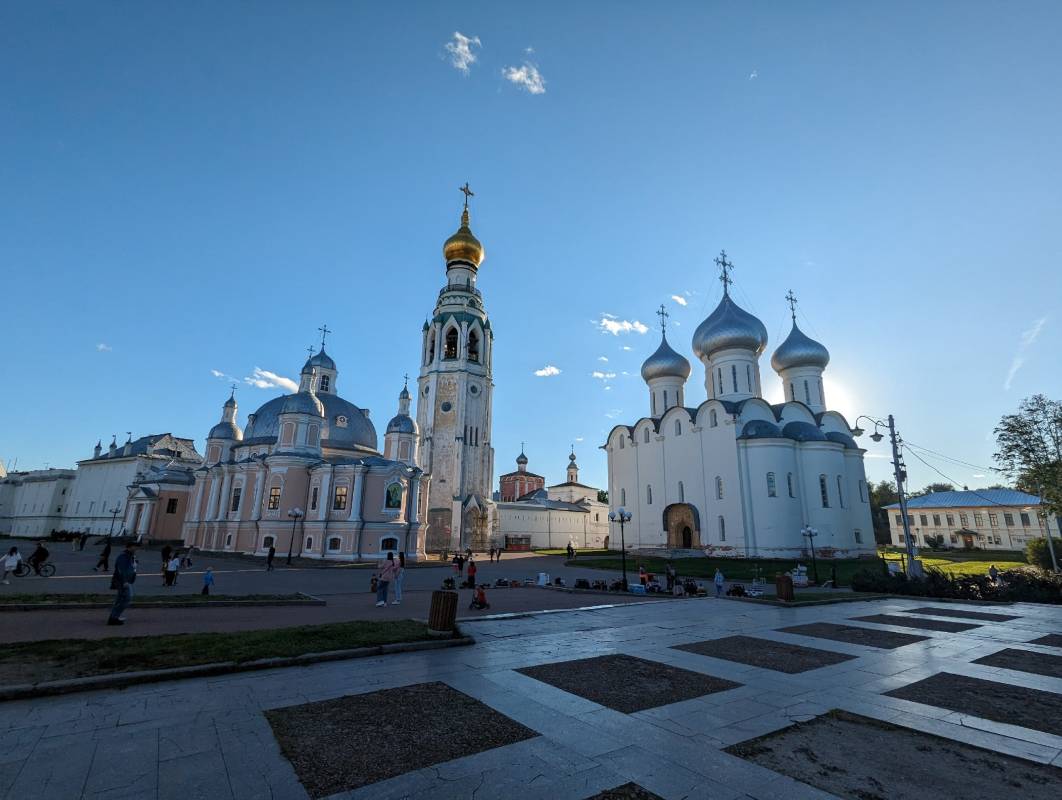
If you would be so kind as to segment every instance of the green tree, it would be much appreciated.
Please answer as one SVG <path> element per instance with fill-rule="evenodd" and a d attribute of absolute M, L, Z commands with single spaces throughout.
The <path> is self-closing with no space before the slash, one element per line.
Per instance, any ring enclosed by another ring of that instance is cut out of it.
<path fill-rule="evenodd" d="M 598 502 L 608 504 L 608 490 L 597 490 L 597 498 Z"/>
<path fill-rule="evenodd" d="M 869 484 L 869 491 L 872 519 L 874 527 L 875 539 L 878 544 L 888 544 L 890 540 L 890 531 L 887 513 L 884 509 L 885 506 L 898 502 L 898 495 L 894 482 L 882 479 L 878 484 Z"/>
<path fill-rule="evenodd" d="M 1004 416 L 994 430 L 998 449 L 994 456 L 1002 471 L 1019 489 L 1040 496 L 1042 500 L 1040 508 L 1041 513 L 1051 518 L 1062 516 L 1062 403 L 1051 400 L 1041 393 L 1021 401 L 1017 413 Z"/>
<path fill-rule="evenodd" d="M 955 491 L 955 487 L 951 483 L 938 482 L 927 485 L 917 495 L 926 495 L 934 493 Z"/>

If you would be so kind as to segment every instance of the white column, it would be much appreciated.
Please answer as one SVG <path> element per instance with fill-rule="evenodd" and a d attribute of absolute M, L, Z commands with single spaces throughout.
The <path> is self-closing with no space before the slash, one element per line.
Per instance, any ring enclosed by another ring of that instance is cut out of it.
<path fill-rule="evenodd" d="M 349 518 L 357 522 L 362 521 L 362 505 L 364 489 L 364 476 L 368 470 L 367 466 L 361 465 L 354 466 L 354 480 Z"/>
<path fill-rule="evenodd" d="M 226 519 L 228 514 L 230 501 L 229 496 L 229 492 L 231 481 L 231 474 L 226 471 L 221 484 L 220 495 L 220 502 L 217 511 L 216 519 L 221 520 Z"/>
<path fill-rule="evenodd" d="M 211 485 L 209 498 L 206 515 L 206 520 L 209 521 L 215 519 L 221 481 L 220 481 L 216 472 L 210 476 Z"/>
<path fill-rule="evenodd" d="M 148 530 L 152 507 L 151 504 L 146 503 L 141 505 L 141 511 L 136 532 L 139 535 L 146 534 Z"/>
<path fill-rule="evenodd" d="M 254 491 L 254 505 L 251 520 L 259 520 L 261 517 L 263 498 L 262 494 L 266 471 L 264 464 L 259 464 Z"/>
<path fill-rule="evenodd" d="M 409 492 L 407 504 L 407 521 L 415 525 L 419 520 L 419 491 L 421 478 L 419 474 L 413 476 L 410 480 Z"/>
<path fill-rule="evenodd" d="M 329 493 L 331 489 L 330 482 L 330 473 L 323 473 L 318 499 L 317 520 L 323 520 L 327 518 L 329 504 L 328 503 Z"/>
<path fill-rule="evenodd" d="M 201 516 L 200 510 L 201 508 L 202 497 L 206 482 L 205 480 L 197 480 L 193 503 L 189 510 L 187 517 L 187 521 L 198 521 Z"/>

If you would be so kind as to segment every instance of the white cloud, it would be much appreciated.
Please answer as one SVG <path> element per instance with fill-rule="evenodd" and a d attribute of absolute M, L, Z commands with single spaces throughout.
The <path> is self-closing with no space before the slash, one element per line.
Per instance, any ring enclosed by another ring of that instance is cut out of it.
<path fill-rule="evenodd" d="M 298 384 L 289 378 L 282 376 L 270 371 L 262 369 L 256 366 L 253 371 L 252 376 L 244 377 L 244 382 L 249 385 L 259 388 L 265 389 L 272 388 L 282 388 L 292 392 L 298 392 Z"/>
<path fill-rule="evenodd" d="M 983 474 L 973 474 L 972 477 L 975 478 L 984 478 L 987 477 Z"/>
<path fill-rule="evenodd" d="M 612 409 L 606 412 L 604 416 L 609 419 L 614 419 L 618 418 L 621 413 L 622 415 L 622 409 Z"/>
<path fill-rule="evenodd" d="M 601 318 L 593 323 L 601 332 L 616 335 L 623 333 L 628 333 L 635 332 L 640 334 L 644 334 L 649 330 L 647 326 L 638 320 L 622 320 L 610 314 L 602 313 Z"/>
<path fill-rule="evenodd" d="M 612 387 L 608 385 L 607 385 L 603 387 L 605 391 L 611 391 L 612 389 Z"/>
<path fill-rule="evenodd" d="M 687 306 L 687 302 L 686 298 L 680 295 L 672 295 L 671 298 L 676 304 L 683 306 Z"/>
<path fill-rule="evenodd" d="M 599 356 L 597 360 L 606 363 L 610 360 L 608 358 L 602 355 L 603 356 Z"/>
<path fill-rule="evenodd" d="M 452 40 L 446 43 L 445 47 L 450 57 L 450 62 L 453 67 L 467 76 L 470 70 L 470 66 L 477 61 L 477 56 L 472 51 L 472 46 L 481 47 L 480 39 L 476 36 L 468 37 L 459 32 L 454 32 Z"/>
<path fill-rule="evenodd" d="M 754 80 L 758 78 L 758 70 L 754 69 L 753 69 L 749 75 L 747 80 Z"/>
<path fill-rule="evenodd" d="M 1004 391 L 1009 391 L 1014 378 L 1027 359 L 1027 352 L 1039 337 L 1047 321 L 1047 317 L 1041 317 L 1033 322 L 1032 326 L 1022 333 L 1018 349 L 1013 358 L 1003 385 Z"/>
<path fill-rule="evenodd" d="M 542 368 L 534 371 L 534 375 L 540 377 L 549 377 L 559 375 L 562 371 L 554 365 L 547 365 Z"/>
<path fill-rule="evenodd" d="M 99 352 L 108 352 L 112 351 L 112 347 L 110 345 L 101 342 L 96 345 L 96 350 Z"/>
<path fill-rule="evenodd" d="M 226 377 L 224 373 L 220 371 L 215 369 L 211 369 L 211 374 L 215 377 L 221 378 Z"/>
<path fill-rule="evenodd" d="M 629 346 L 628 346 L 625 345 L 620 348 L 624 351 L 630 351 L 632 348 Z"/>
<path fill-rule="evenodd" d="M 616 372 L 605 372 L 598 370 L 596 370 L 591 373 L 592 378 L 603 380 L 608 380 L 616 377 Z"/>
<path fill-rule="evenodd" d="M 584 441 L 584 437 L 575 437 L 575 441 L 578 442 L 580 442 Z"/>
<path fill-rule="evenodd" d="M 545 81 L 537 67 L 537 66 L 526 60 L 521 67 L 505 67 L 502 71 L 503 77 L 515 85 L 520 86 L 533 95 L 545 94 Z"/>
<path fill-rule="evenodd" d="M 884 454 L 874 453 L 869 452 L 864 454 L 864 458 L 871 459 L 886 459 L 890 457 Z"/>

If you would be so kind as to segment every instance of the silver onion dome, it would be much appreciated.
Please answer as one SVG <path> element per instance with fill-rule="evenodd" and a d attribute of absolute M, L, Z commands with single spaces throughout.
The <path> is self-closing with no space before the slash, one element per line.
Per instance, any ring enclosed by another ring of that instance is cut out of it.
<path fill-rule="evenodd" d="M 320 351 L 308 358 L 302 370 L 302 373 L 309 373 L 315 367 L 336 371 L 336 365 L 333 359 L 326 353 L 323 348 Z"/>
<path fill-rule="evenodd" d="M 417 425 L 410 416 L 406 414 L 400 414 L 393 417 L 389 422 L 386 429 L 387 433 L 417 434 Z"/>
<path fill-rule="evenodd" d="M 286 396 L 280 411 L 281 414 L 294 413 L 301 413 L 321 417 L 325 416 L 322 404 L 316 396 L 309 392 L 297 392 L 297 393 Z"/>
<path fill-rule="evenodd" d="M 522 450 L 515 462 L 519 465 L 521 464 L 525 465 L 528 463 L 528 459 Z"/>
<path fill-rule="evenodd" d="M 792 329 L 788 336 L 772 355 L 771 362 L 772 367 L 777 373 L 796 367 L 809 366 L 821 368 L 825 368 L 829 362 L 829 354 L 825 346 L 805 335 L 794 322 Z"/>
<path fill-rule="evenodd" d="M 238 440 L 242 438 L 242 433 L 236 423 L 223 421 L 212 427 L 208 435 L 207 439 Z"/>
<path fill-rule="evenodd" d="M 758 356 L 765 349 L 768 339 L 767 330 L 760 320 L 742 309 L 730 298 L 729 293 L 724 295 L 718 306 L 696 329 L 692 342 L 693 351 L 698 358 L 707 359 L 720 350 L 735 348 L 753 350 Z"/>
<path fill-rule="evenodd" d="M 691 375 L 691 366 L 687 359 L 672 349 L 666 339 L 666 335 L 662 335 L 662 341 L 657 349 L 643 364 L 641 368 L 641 377 L 647 382 L 655 378 L 670 377 L 679 378 L 685 381 Z"/>

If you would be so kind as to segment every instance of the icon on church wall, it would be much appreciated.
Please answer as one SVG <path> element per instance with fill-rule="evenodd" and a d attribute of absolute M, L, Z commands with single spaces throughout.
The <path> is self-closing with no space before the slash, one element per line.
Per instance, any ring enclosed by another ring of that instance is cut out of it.
<path fill-rule="evenodd" d="M 391 509 L 397 509 L 401 507 L 402 487 L 399 483 L 393 483 L 387 487 L 386 494 L 385 507 Z"/>

